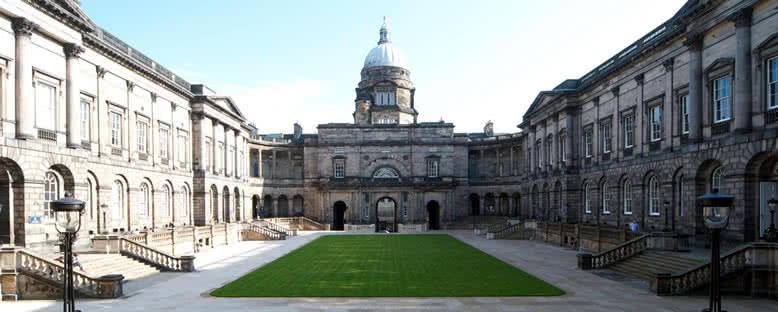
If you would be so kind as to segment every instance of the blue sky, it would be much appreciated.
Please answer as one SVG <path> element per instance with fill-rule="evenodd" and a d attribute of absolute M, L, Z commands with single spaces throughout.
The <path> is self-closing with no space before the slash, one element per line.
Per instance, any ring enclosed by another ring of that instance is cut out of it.
<path fill-rule="evenodd" d="M 291 132 L 293 123 L 298 120 L 306 133 L 313 133 L 317 124 L 332 122 L 352 122 L 355 92 L 365 56 L 376 44 L 383 15 L 388 17 L 394 46 L 402 51 L 416 87 L 416 104 L 420 121 L 445 121 L 455 123 L 457 132 L 479 132 L 488 119 L 494 121 L 496 132 L 516 132 L 522 116 L 539 91 L 551 89 L 567 78 L 578 78 L 669 18 L 683 5 L 684 0 L 627 1 L 623 0 L 463 1 L 347 1 L 151 0 L 82 0 L 82 8 L 99 25 L 192 83 L 204 83 L 221 94 L 233 97 L 249 120 L 254 122 L 262 133 Z"/>

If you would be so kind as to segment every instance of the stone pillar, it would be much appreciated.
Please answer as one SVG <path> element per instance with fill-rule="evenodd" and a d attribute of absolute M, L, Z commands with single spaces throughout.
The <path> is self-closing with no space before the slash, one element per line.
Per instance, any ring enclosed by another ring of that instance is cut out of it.
<path fill-rule="evenodd" d="M 81 129 L 80 118 L 80 89 L 78 83 L 79 69 L 79 54 L 83 53 L 84 49 L 79 45 L 72 43 L 66 43 L 63 48 L 66 59 L 66 106 L 67 128 L 67 142 L 66 146 L 69 148 L 79 148 L 81 145 L 81 137 L 80 133 Z"/>
<path fill-rule="evenodd" d="M 239 156 L 239 151 L 240 153 L 238 142 L 239 137 L 240 139 L 240 133 L 239 129 L 233 129 L 233 143 L 235 147 L 235 152 L 233 153 L 232 166 L 233 176 L 236 178 L 240 177 L 239 169 L 242 167 L 239 163 L 241 160 Z"/>
<path fill-rule="evenodd" d="M 751 129 L 752 98 L 751 69 L 751 24 L 752 8 L 748 7 L 738 11 L 729 18 L 734 21 L 736 29 L 736 45 L 734 99 L 733 107 L 734 109 L 734 128 L 736 132 L 741 133 L 749 132 Z"/>
<path fill-rule="evenodd" d="M 277 196 L 273 202 L 273 216 L 274 218 L 278 218 L 279 217 L 278 212 L 278 204 L 279 200 Z"/>
<path fill-rule="evenodd" d="M 496 175 L 499 176 L 503 176 L 502 163 L 501 154 L 501 150 L 499 146 L 495 149 L 496 157 Z"/>
<path fill-rule="evenodd" d="M 218 162 L 216 157 L 218 149 L 218 143 L 217 132 L 218 120 L 211 118 L 212 129 L 212 133 L 211 137 L 212 137 L 211 147 L 212 149 L 210 157 L 211 161 L 211 169 L 213 174 L 218 174 Z"/>
<path fill-rule="evenodd" d="M 229 142 L 228 135 L 230 128 L 228 125 L 222 123 L 224 148 L 221 155 L 223 171 L 223 176 L 227 176 L 228 170 L 228 164 L 229 146 Z"/>
<path fill-rule="evenodd" d="M 669 57 L 663 64 L 665 71 L 665 98 L 663 103 L 662 134 L 663 141 L 661 144 L 662 150 L 671 148 L 672 144 L 673 130 L 675 120 L 677 120 L 675 116 L 681 116 L 677 113 L 674 113 L 672 104 L 674 95 L 673 88 L 673 69 L 674 59 Z"/>
<path fill-rule="evenodd" d="M 573 142 L 576 138 L 575 133 L 577 133 L 574 122 L 576 117 L 574 108 L 569 108 L 566 112 L 566 149 L 566 166 L 570 167 L 574 165 L 574 161 L 576 153 L 574 147 Z"/>
<path fill-rule="evenodd" d="M 263 164 L 262 153 L 263 151 L 260 147 L 258 150 L 258 176 L 259 178 L 263 178 L 263 168 L 262 170 Z"/>
<path fill-rule="evenodd" d="M 645 148 L 644 147 L 647 140 L 646 136 L 648 124 L 649 121 L 646 114 L 645 106 L 643 103 L 644 74 L 642 73 L 635 76 L 634 79 L 637 85 L 637 105 L 635 114 L 633 116 L 633 122 L 636 126 L 634 136 L 635 139 L 634 144 L 639 147 L 639 152 L 642 154 Z"/>
<path fill-rule="evenodd" d="M 271 175 L 271 179 L 275 178 L 276 176 L 276 170 L 277 158 L 277 154 L 276 150 L 273 150 L 272 153 L 272 160 Z"/>
<path fill-rule="evenodd" d="M 702 130 L 701 126 L 702 120 L 702 91 L 703 86 L 702 65 L 702 54 L 703 34 L 697 33 L 689 36 L 684 43 L 687 47 L 690 55 L 689 64 L 689 96 L 688 100 L 689 110 L 689 141 L 695 143 L 701 141 L 702 137 Z"/>
<path fill-rule="evenodd" d="M 39 26 L 35 23 L 22 17 L 17 17 L 12 19 L 12 25 L 15 35 L 15 107 L 16 137 L 19 139 L 34 139 L 36 136 L 34 125 L 35 114 L 34 97 L 32 93 L 32 68 L 28 59 L 29 55 L 28 47 L 31 43 L 31 35 Z"/>
<path fill-rule="evenodd" d="M 536 172 L 536 153 L 534 149 L 538 147 L 535 146 L 535 138 L 536 136 L 534 132 L 534 126 L 531 125 L 529 135 L 529 142 L 527 142 L 528 160 L 529 164 L 528 173 L 532 174 Z"/>
<path fill-rule="evenodd" d="M 512 176 L 516 175 L 514 165 L 514 146 L 512 143 L 509 147 L 510 151 L 509 152 L 510 158 L 510 162 L 509 166 L 510 174 L 508 175 Z"/>

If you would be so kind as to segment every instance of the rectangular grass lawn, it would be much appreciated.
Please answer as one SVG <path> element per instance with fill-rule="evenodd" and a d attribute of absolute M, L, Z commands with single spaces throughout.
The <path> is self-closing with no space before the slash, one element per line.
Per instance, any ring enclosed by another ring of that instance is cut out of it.
<path fill-rule="evenodd" d="M 447 235 L 333 235 L 321 237 L 294 251 L 212 292 L 212 296 L 227 297 L 443 297 L 466 296 L 551 296 L 565 294 L 561 290 L 500 260 Z"/>

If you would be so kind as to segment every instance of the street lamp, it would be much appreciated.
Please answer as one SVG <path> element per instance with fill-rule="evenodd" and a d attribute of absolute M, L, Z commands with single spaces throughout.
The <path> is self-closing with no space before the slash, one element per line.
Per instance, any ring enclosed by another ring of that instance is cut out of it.
<path fill-rule="evenodd" d="M 729 219 L 729 211 L 735 197 L 714 192 L 701 196 L 697 198 L 697 204 L 702 207 L 705 227 L 711 230 L 712 234 L 710 292 L 709 308 L 703 310 L 703 312 L 724 312 L 721 307 L 721 302 L 720 283 L 719 279 L 720 275 L 720 233 L 727 227 Z"/>
<path fill-rule="evenodd" d="M 771 223 L 767 230 L 767 232 L 765 235 L 765 240 L 769 242 L 778 242 L 778 232 L 775 227 L 774 218 L 775 211 L 778 204 L 778 199 L 773 198 L 768 201 L 768 206 L 770 210 L 770 219 Z"/>
<path fill-rule="evenodd" d="M 63 280 L 64 286 L 64 312 L 76 312 L 74 303 L 72 247 L 74 236 L 79 231 L 81 224 L 81 214 L 84 210 L 85 202 L 72 198 L 72 193 L 66 192 L 64 198 L 51 202 L 56 218 L 55 227 L 58 232 L 64 235 L 64 261 L 65 275 Z"/>

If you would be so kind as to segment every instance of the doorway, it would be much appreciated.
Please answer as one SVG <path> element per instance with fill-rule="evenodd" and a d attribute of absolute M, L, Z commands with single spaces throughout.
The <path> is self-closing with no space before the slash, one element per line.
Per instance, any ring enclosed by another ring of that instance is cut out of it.
<path fill-rule="evenodd" d="M 376 223 L 376 232 L 397 232 L 396 215 L 396 204 L 395 200 L 389 197 L 384 197 L 379 199 L 376 205 Z"/>
<path fill-rule="evenodd" d="M 344 231 L 345 216 L 345 212 L 347 208 L 346 204 L 342 201 L 338 201 L 334 204 L 333 213 L 334 211 L 333 222 L 333 230 L 338 231 Z"/>
<path fill-rule="evenodd" d="M 438 202 L 433 200 L 427 204 L 428 222 L 428 230 L 440 230 L 440 207 Z"/>

